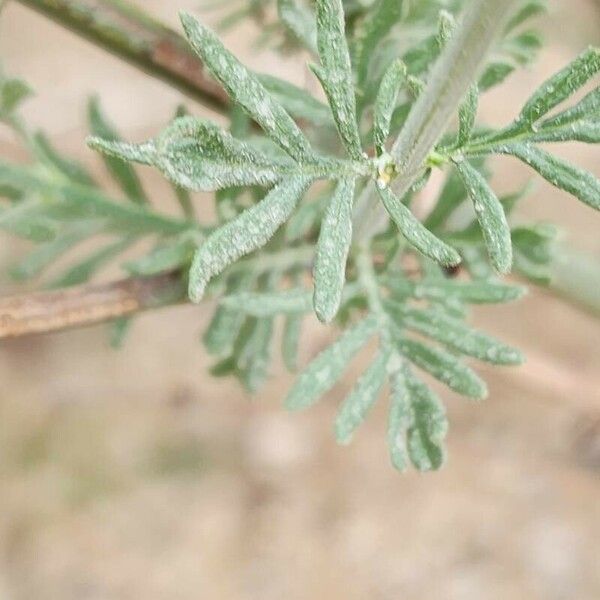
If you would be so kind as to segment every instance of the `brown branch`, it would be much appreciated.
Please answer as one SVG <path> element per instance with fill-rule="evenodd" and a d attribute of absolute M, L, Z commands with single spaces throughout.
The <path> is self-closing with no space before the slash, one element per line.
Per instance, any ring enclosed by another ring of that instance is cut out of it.
<path fill-rule="evenodd" d="M 182 303 L 186 300 L 184 280 L 181 271 L 172 271 L 149 277 L 133 277 L 105 284 L 83 285 L 66 289 L 0 298 L 0 339 L 36 334 L 92 325 L 131 315 L 141 311 Z"/>
<path fill-rule="evenodd" d="M 191 49 L 184 37 L 154 19 L 138 7 L 122 0 L 16 0 L 22 4 L 31 8 L 117 56 L 131 63 L 150 75 L 165 81 L 197 100 L 220 112 L 224 111 L 229 103 L 226 93 L 207 73 L 202 62 Z"/>

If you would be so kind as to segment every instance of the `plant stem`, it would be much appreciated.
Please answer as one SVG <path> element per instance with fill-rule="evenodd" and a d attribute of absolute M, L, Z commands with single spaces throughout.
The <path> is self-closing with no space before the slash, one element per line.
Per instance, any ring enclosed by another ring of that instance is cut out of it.
<path fill-rule="evenodd" d="M 0 298 L 0 339 L 36 334 L 92 325 L 128 316 L 138 312 L 184 302 L 187 298 L 183 273 L 179 271 L 171 271 L 151 277 L 143 278 L 130 278 L 104 284 L 78 286 L 66 289 Z"/>
<path fill-rule="evenodd" d="M 402 180 L 411 182 L 409 186 L 403 185 L 408 189 L 412 186 L 429 154 L 444 133 L 448 124 L 472 84 L 476 81 L 490 50 L 501 33 L 516 0 L 473 0 L 469 2 L 457 29 L 434 66 L 426 86 L 409 114 L 408 119 L 394 145 L 392 153 Z"/>
<path fill-rule="evenodd" d="M 31 8 L 141 69 L 150 75 L 165 81 L 195 99 L 220 112 L 224 111 L 228 104 L 227 94 L 205 71 L 203 63 L 193 52 L 182 36 L 154 19 L 141 9 L 123 0 L 16 0 L 22 4 Z"/>

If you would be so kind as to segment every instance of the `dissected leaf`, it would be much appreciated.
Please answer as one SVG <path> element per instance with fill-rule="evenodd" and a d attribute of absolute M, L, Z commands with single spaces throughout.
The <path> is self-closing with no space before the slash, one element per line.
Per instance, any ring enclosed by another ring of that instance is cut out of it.
<path fill-rule="evenodd" d="M 406 385 L 410 399 L 412 418 L 407 434 L 408 453 L 415 468 L 421 471 L 439 470 L 445 461 L 444 441 L 448 430 L 448 423 L 445 410 L 441 402 L 431 389 L 412 375 L 408 375 Z"/>
<path fill-rule="evenodd" d="M 386 379 L 388 358 L 387 353 L 380 353 L 360 378 L 350 394 L 344 402 L 337 416 L 335 424 L 336 437 L 339 443 L 348 443 L 357 427 L 363 423 L 369 411 L 376 401 Z"/>
<path fill-rule="evenodd" d="M 141 258 L 139 259 L 127 262 L 124 266 L 126 270 L 133 274 L 143 276 L 148 276 L 160 273 L 169 270 L 189 265 L 192 259 L 196 245 L 193 237 L 187 234 L 184 234 L 175 238 L 166 244 L 162 244 Z"/>
<path fill-rule="evenodd" d="M 281 292 L 267 293 L 244 292 L 227 296 L 222 300 L 221 305 L 231 310 L 242 312 L 248 315 L 260 318 L 270 317 L 279 314 L 293 315 L 296 314 L 305 314 L 310 312 L 312 308 L 312 303 L 311 294 L 302 288 L 298 288 Z"/>
<path fill-rule="evenodd" d="M 421 224 L 420 222 L 402 202 L 387 188 L 382 189 L 378 187 L 379 194 L 386 209 L 407 241 L 420 252 L 443 265 L 450 266 L 460 264 L 461 258 L 457 251 L 443 242 Z"/>
<path fill-rule="evenodd" d="M 352 239 L 352 213 L 354 197 L 355 184 L 354 180 L 341 180 L 338 185 L 330 201 L 322 224 L 316 251 L 315 262 L 313 271 L 314 287 L 314 307 L 317 317 L 323 322 L 328 323 L 336 316 L 341 302 L 345 281 L 346 263 Z"/>
<path fill-rule="evenodd" d="M 390 133 L 391 122 L 393 113 L 395 109 L 399 92 L 406 79 L 407 72 L 406 65 L 399 59 L 393 62 L 388 68 L 385 73 L 379 88 L 374 110 L 374 119 L 373 134 L 375 146 L 379 156 L 385 152 L 385 145 Z"/>
<path fill-rule="evenodd" d="M 138 203 L 146 203 L 148 200 L 143 188 L 140 180 L 134 168 L 125 160 L 104 154 L 104 162 L 108 171 L 126 195 L 128 199 Z M 100 104 L 97 96 L 90 99 L 88 106 L 88 118 L 90 129 L 92 134 L 107 141 L 116 142 L 121 142 L 121 137 L 113 126 L 107 120 L 101 110 Z"/>
<path fill-rule="evenodd" d="M 320 59 L 322 67 L 312 66 L 313 70 L 319 79 L 327 96 L 340 136 L 349 155 L 356 160 L 362 160 L 362 150 L 356 114 L 356 102 L 350 57 L 345 35 L 345 27 L 343 6 L 341 0 L 316 0 L 317 22 L 317 39 Z"/>
<path fill-rule="evenodd" d="M 576 59 L 540 86 L 527 102 L 521 111 L 520 120 L 529 124 L 535 124 L 539 119 L 572 95 L 600 71 L 600 50 L 596 48 L 589 48 Z"/>
<path fill-rule="evenodd" d="M 347 367 L 349 362 L 376 332 L 378 327 L 377 319 L 368 317 L 349 328 L 331 345 L 319 354 L 298 377 L 285 402 L 286 407 L 290 410 L 299 410 L 307 408 L 316 403 L 320 397 L 333 387 Z"/>
<path fill-rule="evenodd" d="M 196 252 L 190 272 L 189 296 L 193 302 L 198 302 L 202 299 L 206 286 L 212 277 L 220 273 L 229 265 L 243 256 L 265 245 L 283 223 L 287 220 L 297 204 L 300 198 L 312 181 L 307 178 L 295 177 L 277 186 L 258 204 L 246 210 L 235 219 L 211 234 Z"/>
<path fill-rule="evenodd" d="M 464 160 L 454 163 L 463 180 L 473 204 L 477 218 L 481 227 L 488 252 L 494 268 L 500 273 L 509 273 L 512 266 L 512 248 L 510 230 L 504 210 L 499 200 L 483 176 L 468 162 Z"/>
<path fill-rule="evenodd" d="M 277 0 L 278 15 L 281 21 L 296 37 L 304 46 L 316 54 L 317 53 L 316 30 L 316 24 L 314 16 L 307 7 L 297 0 Z"/>
<path fill-rule="evenodd" d="M 298 352 L 302 323 L 302 316 L 295 314 L 286 316 L 282 338 L 282 354 L 285 366 L 289 371 L 294 372 L 297 370 Z"/>
<path fill-rule="evenodd" d="M 67 177 L 78 183 L 85 185 L 91 186 L 95 185 L 94 181 L 84 167 L 77 162 L 61 155 L 52 145 L 47 137 L 42 132 L 37 132 L 34 137 L 34 140 L 37 152 L 43 156 L 43 160 L 51 165 Z"/>
<path fill-rule="evenodd" d="M 554 186 L 570 193 L 589 206 L 600 211 L 600 181 L 595 176 L 560 159 L 533 145 L 532 144 L 510 144 L 496 148 L 498 152 L 515 156 L 533 168 L 545 179 Z"/>
<path fill-rule="evenodd" d="M 293 158 L 301 162 L 315 157 L 307 139 L 286 111 L 267 91 L 255 75 L 246 69 L 222 44 L 215 34 L 203 25 L 190 14 L 182 13 L 181 18 L 185 32 L 192 46 L 215 77 L 223 86 L 233 101 L 241 105 L 248 113 L 263 129 L 272 140 L 278 144 Z"/>
<path fill-rule="evenodd" d="M 267 90 L 284 108 L 293 117 L 304 120 L 317 126 L 325 125 L 329 125 L 333 126 L 332 116 L 328 106 L 320 101 L 305 90 L 293 84 L 271 75 L 263 74 L 259 74 L 258 77 L 260 81 Z"/>
<path fill-rule="evenodd" d="M 219 306 L 216 311 L 203 337 L 203 342 L 208 352 L 213 355 L 226 355 L 232 350 L 241 327 L 246 319 L 246 315 L 236 310 L 231 310 L 223 306 Z M 247 289 L 251 286 L 254 280 L 254 276 L 251 270 L 243 273 L 237 274 L 231 277 L 227 283 L 226 294 L 235 294 Z"/>
<path fill-rule="evenodd" d="M 422 310 L 412 308 L 395 303 L 392 307 L 392 314 L 398 318 L 401 325 L 432 338 L 461 353 L 497 365 L 518 365 L 523 363 L 523 356 L 519 351 L 485 334 L 470 328 L 463 321 L 444 315 L 440 310 Z"/>
<path fill-rule="evenodd" d="M 465 100 L 461 105 L 459 112 L 459 131 L 457 141 L 457 147 L 462 147 L 469 141 L 474 127 L 477 114 L 479 98 L 479 90 L 476 84 L 470 87 Z"/>
<path fill-rule="evenodd" d="M 9 115 L 15 111 L 24 100 L 34 93 L 27 83 L 19 79 L 6 79 L 2 80 L 0 76 L 0 115 L 5 116 Z"/>
<path fill-rule="evenodd" d="M 408 432 L 412 422 L 412 412 L 410 403 L 409 392 L 407 388 L 405 376 L 401 367 L 399 367 L 392 372 L 390 378 L 391 398 L 388 421 L 387 438 L 388 447 L 392 464 L 397 470 L 403 472 L 409 467 L 409 458 L 407 444 Z"/>
<path fill-rule="evenodd" d="M 465 396 L 476 399 L 482 399 L 486 397 L 488 392 L 485 384 L 472 370 L 453 355 L 438 348 L 432 347 L 411 339 L 403 338 L 398 343 L 398 348 L 405 357 L 456 392 Z"/>
<path fill-rule="evenodd" d="M 353 57 L 357 73 L 359 87 L 361 91 L 368 76 L 369 65 L 377 46 L 383 39 L 400 20 L 403 14 L 404 0 L 378 0 L 359 27 L 357 33 L 353 50 Z"/>
<path fill-rule="evenodd" d="M 425 298 L 433 300 L 442 300 L 448 298 L 455 298 L 459 301 L 474 304 L 503 303 L 518 300 L 526 293 L 526 288 L 522 287 L 486 281 L 461 282 L 448 280 L 441 280 L 434 282 L 425 282 L 417 284 L 414 289 L 413 296 L 418 299 Z"/>

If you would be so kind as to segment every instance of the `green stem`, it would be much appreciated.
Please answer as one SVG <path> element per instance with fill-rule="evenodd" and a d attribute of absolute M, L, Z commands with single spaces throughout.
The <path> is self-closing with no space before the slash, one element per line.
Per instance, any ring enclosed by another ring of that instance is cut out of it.
<path fill-rule="evenodd" d="M 46 16 L 90 41 L 138 67 L 147 73 L 168 83 L 195 99 L 220 112 L 226 109 L 228 102 L 226 94 L 220 86 L 206 74 L 203 63 L 192 51 L 184 38 L 174 31 L 152 18 L 141 9 L 123 0 L 16 0 L 22 4 Z"/>
<path fill-rule="evenodd" d="M 455 113 L 468 90 L 477 77 L 484 64 L 489 51 L 502 31 L 505 23 L 511 13 L 515 0 L 471 0 L 459 26 L 434 66 L 426 86 L 409 114 L 407 121 L 393 147 L 392 154 L 397 164 L 405 192 L 413 185 L 429 154 L 445 131 L 450 120 Z"/>
<path fill-rule="evenodd" d="M 563 246 L 554 263 L 550 288 L 566 300 L 590 312 L 596 316 L 600 316 L 600 258 L 567 248 Z"/>

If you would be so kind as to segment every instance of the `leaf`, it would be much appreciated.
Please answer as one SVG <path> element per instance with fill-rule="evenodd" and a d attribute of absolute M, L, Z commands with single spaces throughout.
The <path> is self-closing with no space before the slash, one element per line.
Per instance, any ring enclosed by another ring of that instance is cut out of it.
<path fill-rule="evenodd" d="M 479 90 L 476 84 L 469 88 L 466 99 L 461 105 L 459 111 L 459 130 L 456 147 L 460 148 L 470 140 L 474 127 L 478 109 L 479 97 Z"/>
<path fill-rule="evenodd" d="M 141 276 L 151 276 L 169 270 L 182 267 L 191 263 L 195 247 L 194 240 L 189 234 L 183 234 L 165 244 L 162 244 L 144 256 L 136 260 L 125 263 L 124 268 L 130 273 Z"/>
<path fill-rule="evenodd" d="M 485 334 L 470 328 L 463 321 L 444 315 L 440 310 L 421 310 L 407 307 L 398 303 L 390 303 L 392 315 L 397 319 L 400 326 L 406 327 L 440 342 L 452 349 L 461 353 L 492 364 L 501 365 L 519 365 L 523 363 L 523 356 L 519 351 Z"/>
<path fill-rule="evenodd" d="M 506 25 L 505 32 L 509 32 L 517 28 L 528 20 L 545 12 L 546 10 L 546 3 L 542 0 L 530 0 L 523 5 L 519 9 Z"/>
<path fill-rule="evenodd" d="M 83 166 L 76 162 L 62 156 L 52 145 L 46 136 L 41 132 L 37 132 L 34 137 L 34 140 L 37 151 L 41 153 L 45 162 L 46 162 L 70 179 L 77 183 L 90 186 L 94 186 L 95 182 Z"/>
<path fill-rule="evenodd" d="M 418 471 L 427 471 L 439 469 L 445 461 L 444 441 L 448 430 L 448 423 L 444 407 L 435 394 L 406 368 L 397 368 L 390 377 L 392 395 L 388 425 L 388 446 L 393 466 L 401 472 L 407 470 L 409 459 Z"/>
<path fill-rule="evenodd" d="M 135 162 L 143 165 L 154 166 L 156 149 L 154 143 L 150 141 L 142 144 L 137 144 L 119 141 L 112 141 L 93 136 L 88 136 L 85 141 L 89 147 L 94 150 L 123 161 L 130 162 Z"/>
<path fill-rule="evenodd" d="M 307 91 L 293 84 L 276 77 L 265 74 L 260 74 L 256 76 L 266 89 L 284 108 L 293 117 L 304 120 L 316 126 L 329 125 L 333 126 L 332 116 L 329 107 L 314 97 Z"/>
<path fill-rule="evenodd" d="M 355 185 L 355 180 L 346 179 L 340 181 L 330 201 L 322 225 L 317 245 L 313 272 L 314 286 L 314 297 L 313 301 L 315 312 L 320 321 L 328 323 L 334 319 L 339 309 L 345 282 L 346 264 L 352 240 L 352 219 Z"/>
<path fill-rule="evenodd" d="M 317 54 L 316 25 L 314 16 L 308 8 L 296 0 L 277 0 L 278 15 L 280 20 L 295 36 L 305 47 L 314 53 Z"/>
<path fill-rule="evenodd" d="M 219 306 L 216 311 L 203 337 L 203 342 L 208 352 L 213 355 L 225 355 L 232 351 L 236 339 L 243 324 L 246 319 L 246 315 L 237 311 L 233 311 L 223 306 Z M 240 292 L 249 288 L 254 281 L 254 275 L 249 271 L 231 277 L 227 283 L 226 293 L 233 294 Z"/>
<path fill-rule="evenodd" d="M 37 246 L 23 259 L 10 269 L 11 276 L 20 281 L 25 281 L 38 276 L 44 270 L 79 243 L 100 232 L 101 228 L 98 223 L 90 222 L 84 222 L 78 224 L 70 230 L 61 234 L 53 240 Z"/>
<path fill-rule="evenodd" d="M 600 110 L 600 88 L 597 88 L 588 94 L 579 102 L 574 106 L 544 121 L 540 125 L 540 132 L 550 129 L 551 130 L 567 126 L 587 118 L 598 118 L 597 114 Z"/>
<path fill-rule="evenodd" d="M 448 298 L 454 298 L 462 302 L 474 304 L 503 303 L 517 300 L 524 296 L 527 289 L 523 287 L 485 281 L 461 282 L 444 280 L 434 282 L 424 282 L 416 285 L 413 294 L 416 299 L 426 298 L 433 300 L 442 300 Z"/>
<path fill-rule="evenodd" d="M 209 121 L 192 117 L 184 117 L 173 122 L 156 140 L 152 162 L 169 180 L 182 187 L 197 191 L 212 191 L 237 186 L 261 185 L 265 186 L 273 184 L 296 169 L 296 165 L 288 159 L 277 160 L 260 152 L 247 143 L 236 139 L 227 132 Z M 102 147 L 103 151 L 109 150 L 113 146 L 105 143 Z"/>
<path fill-rule="evenodd" d="M 363 157 L 356 113 L 356 101 L 353 83 L 353 76 L 348 48 L 345 35 L 345 26 L 342 0 L 316 0 L 317 22 L 317 39 L 320 59 L 322 67 L 311 66 L 321 83 L 327 97 L 341 138 L 347 151 L 353 159 L 361 161 Z"/>
<path fill-rule="evenodd" d="M 31 96 L 34 93 L 27 83 L 19 79 L 6 79 L 2 80 L 0 79 L 0 114 L 7 116 L 14 112 L 24 100 Z"/>
<path fill-rule="evenodd" d="M 127 198 L 134 202 L 143 204 L 149 202 L 144 191 L 140 180 L 133 167 L 124 160 L 107 155 L 104 155 L 104 162 L 107 169 L 111 175 L 125 194 Z M 107 141 L 120 142 L 121 138 L 119 134 L 107 120 L 101 110 L 98 97 L 94 97 L 90 99 L 88 106 L 88 118 L 90 129 L 92 134 Z"/>
<path fill-rule="evenodd" d="M 260 202 L 242 213 L 237 217 L 210 235 L 195 254 L 190 273 L 189 295 L 192 302 L 201 302 L 206 286 L 212 277 L 220 273 L 229 265 L 243 256 L 265 245 L 278 229 L 289 217 L 296 206 L 301 196 L 311 183 L 310 178 L 294 177 L 278 185 Z"/>
<path fill-rule="evenodd" d="M 468 162 L 464 160 L 454 163 L 463 180 L 473 204 L 477 218 L 481 227 L 487 249 L 493 266 L 500 273 L 505 274 L 510 272 L 512 265 L 512 248 L 510 230 L 504 210 L 499 200 L 483 176 Z"/>
<path fill-rule="evenodd" d="M 0 162 L 0 185 L 4 183 L 16 188 L 39 193 L 52 200 L 71 214 L 75 211 L 81 211 L 81 216 L 110 219 L 113 223 L 118 223 L 120 231 L 126 231 L 138 233 L 144 232 L 171 233 L 177 233 L 190 228 L 192 224 L 186 221 L 179 220 L 158 214 L 145 207 L 132 204 L 114 201 L 95 188 L 59 181 L 45 172 L 40 172 L 34 168 Z"/>
<path fill-rule="evenodd" d="M 368 12 L 364 20 L 357 29 L 353 51 L 354 63 L 356 67 L 359 88 L 364 93 L 364 83 L 368 77 L 370 62 L 377 48 L 385 37 L 400 20 L 403 13 L 404 0 L 378 0 Z"/>
<path fill-rule="evenodd" d="M 285 366 L 291 372 L 297 371 L 298 351 L 299 343 L 301 332 L 302 320 L 302 316 L 295 314 L 286 316 L 282 338 L 282 353 Z"/>
<path fill-rule="evenodd" d="M 505 81 L 509 75 L 511 75 L 516 69 L 515 65 L 505 61 L 496 61 L 487 66 L 479 80 L 478 86 L 481 92 L 485 92 L 494 87 L 499 85 Z"/>
<path fill-rule="evenodd" d="M 270 361 L 270 351 L 273 334 L 273 318 L 266 318 L 264 319 L 256 319 L 251 333 L 248 337 L 243 348 L 237 356 L 237 366 L 240 378 L 245 387 L 252 393 L 256 392 L 263 384 L 268 374 L 268 368 Z"/>
<path fill-rule="evenodd" d="M 447 175 L 446 181 L 440 193 L 436 204 L 424 223 L 425 227 L 430 230 L 434 231 L 439 229 L 446 224 L 449 218 L 454 212 L 467 198 L 467 192 L 462 180 L 458 173 L 454 170 L 450 170 Z"/>
<path fill-rule="evenodd" d="M 110 337 L 109 341 L 111 348 L 118 350 L 122 348 L 124 344 L 126 336 L 130 331 L 134 321 L 131 317 L 121 317 L 111 323 L 110 330 Z"/>
<path fill-rule="evenodd" d="M 338 413 L 335 424 L 336 438 L 339 443 L 348 443 L 357 427 L 363 423 L 368 413 L 376 401 L 386 379 L 387 367 L 389 356 L 385 353 L 379 353 L 374 361 L 360 378 L 350 394 L 344 402 Z"/>
<path fill-rule="evenodd" d="M 592 208 L 600 210 L 600 180 L 590 173 L 574 166 L 552 155 L 541 149 L 529 144 L 508 144 L 494 149 L 498 152 L 515 156 L 530 166 L 552 185 L 573 195 Z"/>
<path fill-rule="evenodd" d="M 347 367 L 349 362 L 376 332 L 378 325 L 377 319 L 373 317 L 368 317 L 349 328 L 331 345 L 319 354 L 298 377 L 285 402 L 286 407 L 290 410 L 300 410 L 308 408 L 317 402 L 319 398 L 333 387 Z"/>
<path fill-rule="evenodd" d="M 443 49 L 451 39 L 456 29 L 457 25 L 456 20 L 452 14 L 445 10 L 441 10 L 438 19 L 438 30 L 437 39 L 439 46 Z"/>
<path fill-rule="evenodd" d="M 281 292 L 265 293 L 244 292 L 227 296 L 221 300 L 221 305 L 231 310 L 238 311 L 258 318 L 262 318 L 274 316 L 278 314 L 293 315 L 310 313 L 312 309 L 312 303 L 311 294 L 302 288 L 298 288 Z"/>
<path fill-rule="evenodd" d="M 205 27 L 190 14 L 181 13 L 181 20 L 187 37 L 195 51 L 203 60 L 208 69 L 223 86 L 233 101 L 241 105 L 248 114 L 260 125 L 270 138 L 284 149 L 291 157 L 300 162 L 314 158 L 314 154 L 307 139 L 286 111 L 267 91 L 255 75 L 246 69 L 222 44 L 214 33 Z"/>
<path fill-rule="evenodd" d="M 401 368 L 396 368 L 390 376 L 391 400 L 388 421 L 387 440 L 391 461 L 394 467 L 403 473 L 408 467 L 409 460 L 407 444 L 408 431 L 411 425 L 413 419 L 409 396 L 409 392 L 406 385 L 406 380 Z"/>
<path fill-rule="evenodd" d="M 487 388 L 485 384 L 472 370 L 453 355 L 443 350 L 427 346 L 420 342 L 402 337 L 397 344 L 401 353 L 418 367 L 424 370 L 456 392 L 462 395 L 475 399 L 484 399 L 487 395 Z"/>
<path fill-rule="evenodd" d="M 43 204 L 42 200 L 38 198 L 33 198 L 28 200 L 24 200 L 14 203 L 6 208 L 0 210 L 0 230 L 8 231 L 17 236 L 37 242 L 41 242 L 50 241 L 54 239 L 57 233 L 57 226 L 51 220 L 40 214 Z M 26 191 L 26 189 L 19 185 L 15 185 L 15 191 Z M 9 182 L 8 187 L 13 187 Z"/>
<path fill-rule="evenodd" d="M 460 264 L 461 258 L 457 251 L 443 242 L 422 225 L 410 211 L 388 188 L 383 189 L 377 188 L 386 209 L 407 241 L 423 254 L 445 266 L 451 266 Z"/>
<path fill-rule="evenodd" d="M 397 103 L 398 95 L 407 75 L 406 65 L 400 59 L 396 59 L 387 69 L 381 82 L 375 104 L 373 134 L 375 146 L 379 157 L 385 152 L 385 145 L 390 133 L 391 119 Z"/>
<path fill-rule="evenodd" d="M 286 242 L 291 243 L 300 241 L 310 233 L 312 229 L 319 225 L 324 211 L 324 203 L 319 197 L 317 200 L 313 200 L 302 203 L 286 224 L 285 237 Z"/>
<path fill-rule="evenodd" d="M 589 48 L 576 59 L 540 86 L 521 110 L 520 121 L 531 125 L 536 123 L 539 119 L 572 95 L 600 71 L 600 50 L 596 48 Z"/>
<path fill-rule="evenodd" d="M 94 252 L 86 259 L 80 262 L 68 270 L 51 284 L 53 288 L 64 288 L 87 282 L 97 271 L 129 247 L 135 240 L 135 238 L 129 237 L 112 243 Z"/>
<path fill-rule="evenodd" d="M 442 467 L 445 461 L 444 441 L 448 431 L 448 423 L 444 407 L 436 395 L 422 382 L 410 374 L 407 378 L 407 387 L 410 398 L 412 421 L 407 434 L 409 456 L 414 466 L 420 471 L 436 470 Z"/>

